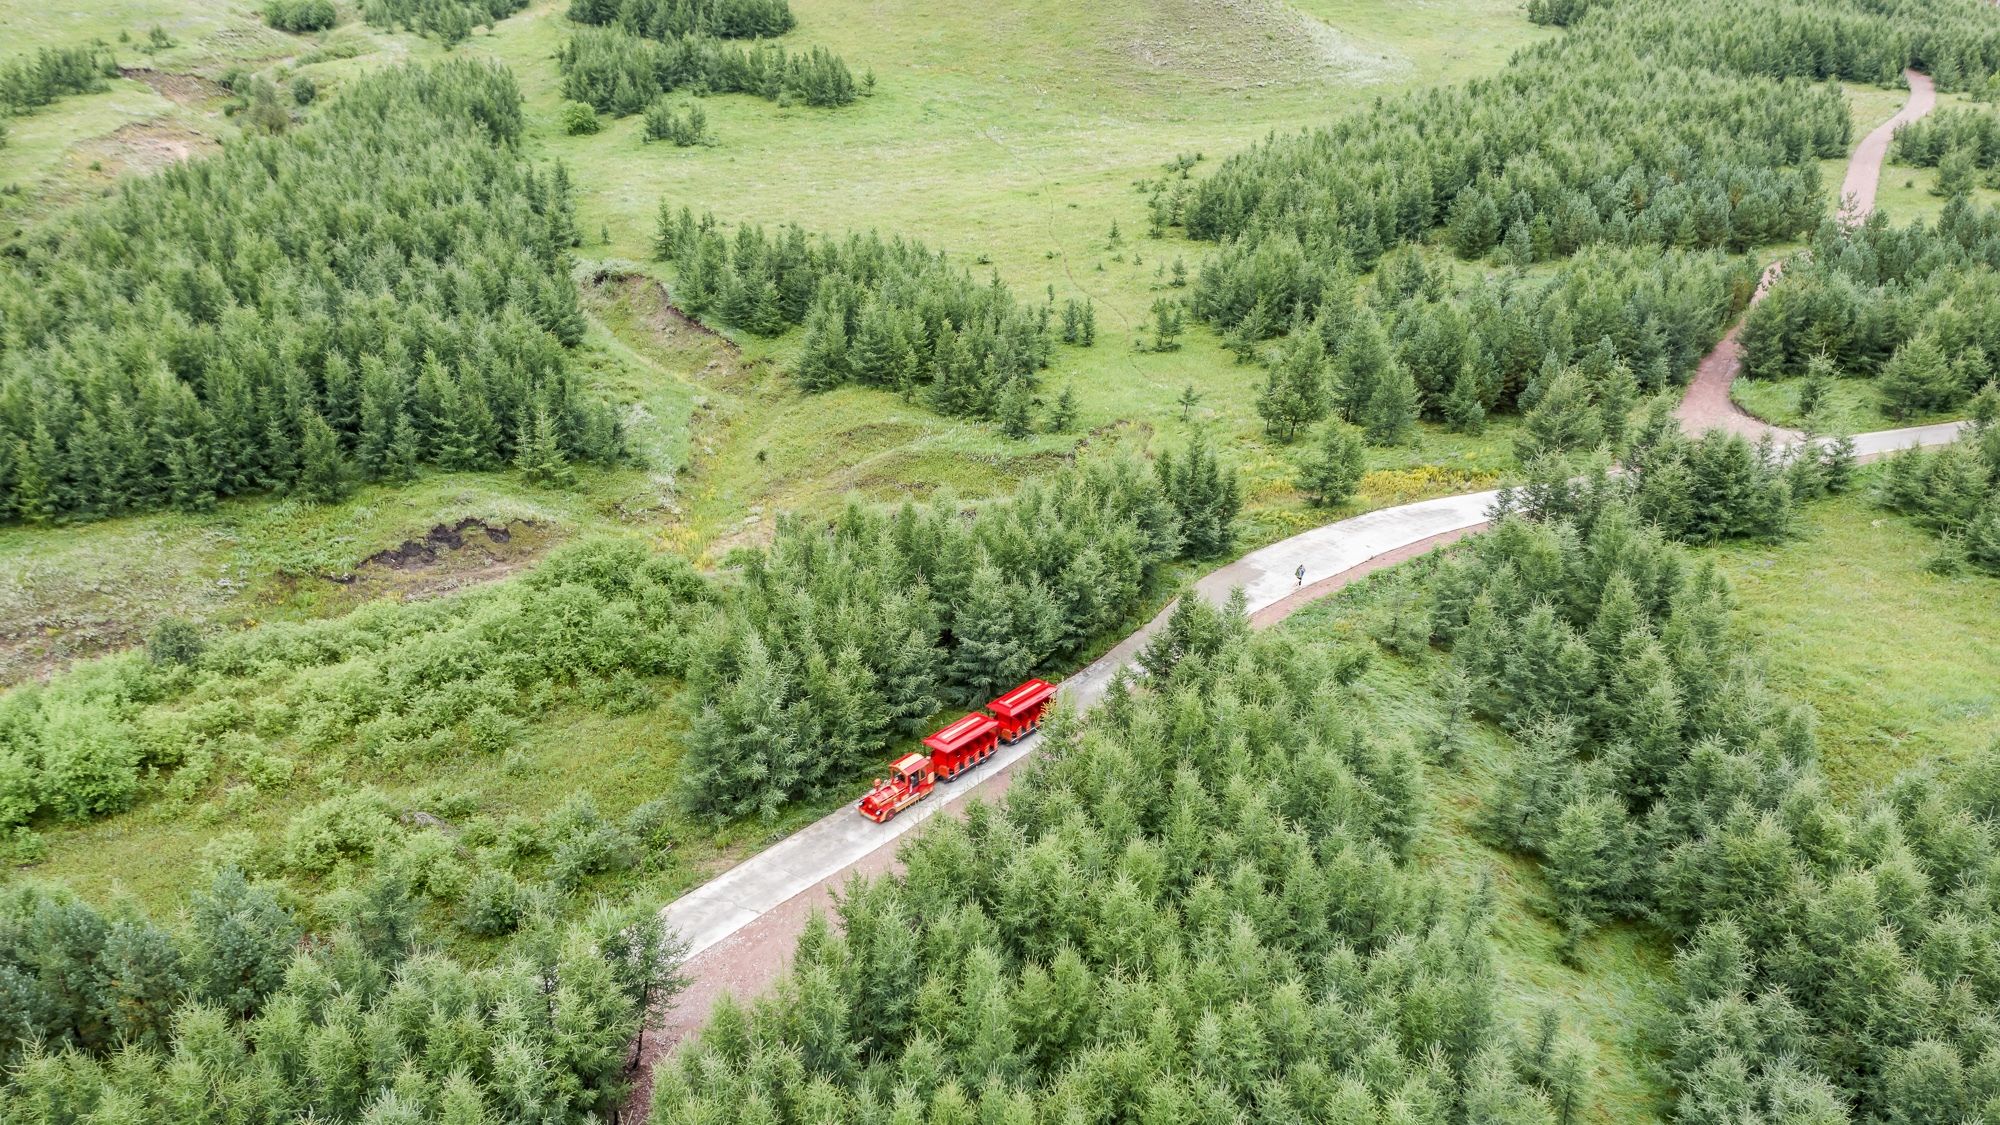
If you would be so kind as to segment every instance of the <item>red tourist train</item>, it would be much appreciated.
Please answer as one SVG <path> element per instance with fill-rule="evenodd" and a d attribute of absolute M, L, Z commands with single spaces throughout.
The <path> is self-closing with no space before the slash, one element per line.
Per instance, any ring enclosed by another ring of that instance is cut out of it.
<path fill-rule="evenodd" d="M 859 803 L 860 813 L 881 824 L 928 795 L 939 780 L 951 781 L 991 757 L 1001 743 L 1010 744 L 1038 730 L 1058 691 L 1054 685 L 1039 679 L 1031 679 L 990 702 L 984 712 L 973 712 L 950 724 L 923 740 L 927 753 L 911 753 L 892 762 L 890 778 L 877 781 Z"/>

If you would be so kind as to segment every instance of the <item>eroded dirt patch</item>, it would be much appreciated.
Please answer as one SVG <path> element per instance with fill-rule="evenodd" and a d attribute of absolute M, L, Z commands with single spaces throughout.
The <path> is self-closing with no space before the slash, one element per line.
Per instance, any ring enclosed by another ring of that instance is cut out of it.
<path fill-rule="evenodd" d="M 218 83 L 194 74 L 162 71 L 151 68 L 129 67 L 120 69 L 120 76 L 144 83 L 165 99 L 182 106 L 200 106 L 228 96 L 228 91 Z"/>
<path fill-rule="evenodd" d="M 1373 52 L 1328 24 L 1279 0 L 1152 0 L 1127 46 L 1130 59 L 1150 71 L 1169 71 L 1210 82 L 1221 90 L 1316 81 L 1335 76 L 1351 81 L 1376 81 L 1409 66 L 1408 59 Z"/>
<path fill-rule="evenodd" d="M 440 523 L 432 527 L 423 537 L 406 540 L 396 547 L 377 552 L 364 560 L 353 574 L 329 576 L 331 580 L 347 584 L 356 580 L 360 571 L 373 567 L 399 571 L 419 570 L 437 566 L 448 554 L 464 551 L 468 544 L 503 545 L 512 542 L 516 527 L 535 527 L 533 521 L 511 521 L 496 525 L 476 517 L 467 517 L 450 524 Z M 485 555 L 498 561 L 495 552 L 483 551 Z"/>
<path fill-rule="evenodd" d="M 80 147 L 76 159 L 95 163 L 102 172 L 112 176 L 124 173 L 150 174 L 176 163 L 209 155 L 220 150 L 220 145 L 211 137 L 165 119 L 129 123 Z"/>

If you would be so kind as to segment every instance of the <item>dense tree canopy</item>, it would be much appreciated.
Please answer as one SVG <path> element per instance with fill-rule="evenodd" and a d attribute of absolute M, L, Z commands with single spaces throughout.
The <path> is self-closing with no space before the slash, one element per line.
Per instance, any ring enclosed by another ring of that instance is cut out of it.
<path fill-rule="evenodd" d="M 124 183 L 112 200 L 78 210 L 24 238 L 0 266 L 0 518 L 92 517 L 172 505 L 200 508 L 219 496 L 288 488 L 323 499 L 346 477 L 395 478 L 425 463 L 455 470 L 500 467 L 513 460 L 539 417 L 563 460 L 615 459 L 622 439 L 612 412 L 586 394 L 567 354 L 584 329 L 568 249 L 578 240 L 565 173 L 534 169 L 513 147 L 521 129 L 520 94 L 507 71 L 470 62 L 391 69 L 355 83 L 317 121 L 276 138 L 245 137 L 218 156 Z"/>
<path fill-rule="evenodd" d="M 1503 1121 L 1534 1125 L 1569 1120 L 1586 1093 L 1584 1076 L 1556 1037 L 1515 1036 L 1499 1017 L 1484 888 L 1457 886 L 1407 861 L 1425 797 L 1420 761 L 1409 747 L 1374 739 L 1342 711 L 1342 689 L 1367 662 L 1348 645 L 1249 635 L 1241 619 L 1212 610 L 1176 614 L 1176 659 L 1156 659 L 1145 690 L 1119 685 L 1087 722 L 1050 729 L 1051 746 L 1015 779 L 1003 804 L 939 820 L 902 854 L 904 874 L 852 883 L 840 903 L 841 929 L 810 923 L 786 978 L 748 1012 L 725 1002 L 702 1035 L 656 1072 L 652 1120 L 667 1125 L 714 1121 L 1076 1122 L 1149 1121 Z"/>
<path fill-rule="evenodd" d="M 1821 225 L 1808 255 L 1789 265 L 1767 295 L 1748 315 L 1742 334 L 1746 374 L 1757 378 L 1803 374 L 1811 361 L 1824 356 L 1838 373 L 1874 378 L 1888 412 L 1900 416 L 1958 407 L 2000 372 L 2000 208 L 1976 207 L 1961 197 L 1948 203 L 1936 221 L 1895 227 L 1879 212 L 1854 229 L 1830 222 Z"/>
<path fill-rule="evenodd" d="M 771 813 L 800 796 L 817 794 L 880 761 L 891 737 L 915 734 L 941 705 L 976 707 L 1057 660 L 1075 659 L 1114 628 L 1129 625 L 1162 564 L 1179 556 L 1208 554 L 1226 541 L 1238 502 L 1233 474 L 1199 446 L 1182 455 L 1162 454 L 1156 473 L 1125 461 L 1065 472 L 1002 503 L 981 506 L 968 520 L 949 502 L 882 513 L 852 503 L 828 526 L 795 519 L 782 524 L 770 552 L 753 557 L 729 609 L 695 640 L 687 673 L 695 722 L 690 736 L 685 797 L 692 808 L 720 819 Z"/>
<path fill-rule="evenodd" d="M 1650 917 L 1681 943 L 1663 1043 L 1682 1121 L 1789 1120 L 1818 1122 L 1964 1120 L 1991 1110 L 1995 1086 L 1989 1047 L 2000 978 L 1986 967 L 2000 924 L 1991 883 L 1998 748 L 1948 779 L 1920 772 L 1850 809 L 1834 804 L 1816 760 L 1813 716 L 1765 686 L 1730 629 L 1727 590 L 1710 566 L 1675 553 L 1629 511 L 1612 505 L 1590 524 L 1506 522 L 1422 582 L 1434 632 L 1473 687 L 1474 708 L 1515 732 L 1519 750 L 1489 812 L 1496 839 L 1543 856 L 1559 914 L 1577 936 L 1611 916 Z"/>
<path fill-rule="evenodd" d="M 269 1125 L 305 1120 L 385 1123 L 582 1122 L 603 1120 L 625 1094 L 627 1047 L 652 1003 L 673 991 L 675 955 L 650 912 L 603 911 L 573 928 L 542 923 L 484 966 L 463 963 L 426 946 L 395 887 L 379 886 L 352 922 L 305 940 L 299 922 L 269 889 L 226 867 L 191 897 L 185 928 L 172 930 L 134 916 L 107 916 L 64 892 L 16 886 L 0 897 L 0 1056 L 9 1066 L 0 1088 L 0 1116 L 10 1121 L 140 1122 L 179 1125 L 224 1121 Z"/>
<path fill-rule="evenodd" d="M 1715 3 L 1687 5 L 1611 4 L 1563 37 L 1521 53 L 1497 78 L 1390 100 L 1312 131 L 1269 139 L 1188 188 L 1162 181 L 1154 202 L 1196 238 L 1257 243 L 1282 235 L 1318 258 L 1345 256 L 1366 269 L 1383 250 L 1443 226 L 1450 245 L 1464 257 L 1481 257 L 1510 241 L 1517 224 L 1530 259 L 1569 254 L 1589 242 L 1738 249 L 1804 234 L 1824 210 L 1815 160 L 1842 155 L 1852 130 L 1844 100 L 1823 78 L 1887 79 L 1875 59 L 1830 59 L 1803 71 L 1781 58 L 1727 66 L 1726 51 L 1702 45 L 1750 38 L 1734 30 L 1747 15 L 1775 5 Z"/>

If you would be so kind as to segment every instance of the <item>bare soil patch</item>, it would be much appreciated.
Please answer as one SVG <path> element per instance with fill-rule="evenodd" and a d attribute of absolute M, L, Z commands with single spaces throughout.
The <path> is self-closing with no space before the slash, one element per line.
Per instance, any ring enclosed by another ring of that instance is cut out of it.
<path fill-rule="evenodd" d="M 467 517 L 449 525 L 442 523 L 435 525 L 422 538 L 408 539 L 397 547 L 377 552 L 363 561 L 361 568 L 376 566 L 400 571 L 430 567 L 438 564 L 442 552 L 458 552 L 466 547 L 469 535 L 475 539 L 482 536 L 488 544 L 506 544 L 512 541 L 514 523 L 495 525 L 476 517 Z"/>
<path fill-rule="evenodd" d="M 120 76 L 144 83 L 167 100 L 183 106 L 200 106 L 228 96 L 228 91 L 218 83 L 194 74 L 162 71 L 151 68 L 129 67 L 120 69 Z"/>
<path fill-rule="evenodd" d="M 1324 22 L 1278 0 L 1152 0 L 1125 47 L 1129 58 L 1147 70 L 1172 72 L 1204 81 L 1224 90 L 1318 81 L 1337 76 L 1350 80 L 1373 80 L 1408 66 L 1407 59 L 1389 59 L 1367 49 Z"/>
<path fill-rule="evenodd" d="M 174 164 L 212 154 L 221 148 L 216 139 L 163 118 L 150 121 L 129 123 L 80 147 L 76 159 L 98 163 L 103 172 L 114 177 L 121 173 L 152 174 Z"/>

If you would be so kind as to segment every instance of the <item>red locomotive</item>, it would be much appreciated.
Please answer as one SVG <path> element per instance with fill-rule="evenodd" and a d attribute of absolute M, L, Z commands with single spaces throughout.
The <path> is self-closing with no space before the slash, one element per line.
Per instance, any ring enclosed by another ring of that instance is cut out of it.
<path fill-rule="evenodd" d="M 929 794 L 938 780 L 952 780 L 991 757 L 1001 743 L 1011 744 L 1037 730 L 1056 695 L 1056 686 L 1037 678 L 1024 683 L 987 704 L 987 713 L 973 712 L 950 724 L 923 740 L 928 753 L 906 755 L 892 763 L 888 780 L 878 780 L 858 804 L 861 814 L 881 824 Z"/>

